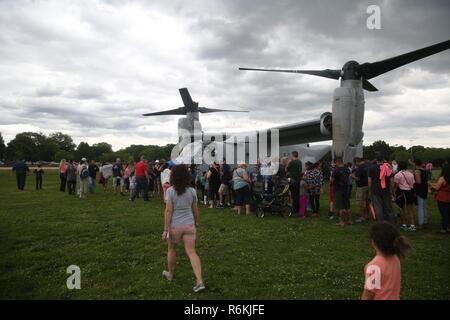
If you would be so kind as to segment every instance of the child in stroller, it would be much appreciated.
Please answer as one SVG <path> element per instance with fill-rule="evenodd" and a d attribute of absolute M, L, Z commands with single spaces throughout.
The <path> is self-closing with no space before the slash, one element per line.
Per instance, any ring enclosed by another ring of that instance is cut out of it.
<path fill-rule="evenodd" d="M 284 217 L 288 217 L 292 215 L 293 211 L 290 201 L 289 184 L 289 180 L 285 177 L 284 179 L 280 179 L 274 182 L 272 179 L 264 179 L 261 181 L 255 181 L 252 185 L 252 205 L 257 217 L 262 218 L 268 213 L 275 215 L 281 215 Z"/>

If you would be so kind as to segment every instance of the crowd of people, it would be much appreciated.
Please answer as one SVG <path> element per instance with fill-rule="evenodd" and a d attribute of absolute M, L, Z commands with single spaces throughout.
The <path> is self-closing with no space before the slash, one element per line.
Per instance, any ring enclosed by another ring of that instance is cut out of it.
<path fill-rule="evenodd" d="M 331 164 L 306 162 L 304 169 L 298 153 L 294 151 L 289 158 L 280 158 L 274 169 L 270 163 L 258 164 L 251 167 L 242 162 L 232 169 L 225 159 L 219 163 L 214 163 L 205 171 L 194 165 L 174 164 L 171 160 L 162 164 L 157 160 L 150 163 L 143 156 L 138 163 L 123 163 L 119 158 L 113 163 L 103 163 L 99 167 L 94 160 L 88 161 L 83 157 L 79 163 L 62 160 L 59 166 L 60 191 L 75 194 L 82 198 L 96 192 L 96 181 L 106 190 L 111 178 L 114 194 L 129 195 L 129 200 L 134 201 L 139 197 L 149 202 L 149 193 L 162 195 L 165 206 L 163 240 L 168 242 L 167 262 L 168 270 L 163 271 L 163 276 L 169 281 L 173 280 L 176 263 L 176 248 L 182 241 L 196 277 L 195 293 L 206 289 L 203 279 L 200 259 L 195 250 L 196 231 L 199 221 L 198 194 L 201 194 L 201 202 L 209 208 L 233 208 L 236 214 L 251 214 L 253 202 L 252 193 L 258 184 L 263 186 L 265 193 L 276 193 L 277 185 L 287 181 L 289 189 L 289 204 L 297 217 L 319 217 L 321 212 L 320 198 L 324 191 L 325 180 L 329 177 L 329 220 L 338 217 L 337 226 L 353 225 L 351 199 L 355 193 L 359 217 L 355 222 L 359 223 L 374 220 L 369 232 L 376 255 L 364 268 L 365 282 L 362 299 L 400 299 L 400 258 L 406 254 L 410 247 L 406 238 L 400 235 L 398 226 L 405 231 L 414 231 L 426 228 L 428 223 L 427 200 L 429 194 L 434 192 L 441 218 L 441 226 L 439 233 L 450 233 L 450 162 L 446 162 L 438 179 L 432 182 L 432 163 L 423 163 L 419 159 L 389 163 L 379 154 L 372 162 L 358 157 L 353 163 L 345 163 L 338 156 Z M 18 190 L 24 190 L 26 176 L 30 170 L 24 161 L 18 161 L 12 169 L 16 173 Z M 44 172 L 39 165 L 33 172 L 36 178 L 36 189 L 41 190 Z M 394 206 L 399 207 L 399 214 L 395 214 Z M 353 181 L 357 187 L 353 194 Z M 376 275 L 383 275 L 382 282 Z"/>

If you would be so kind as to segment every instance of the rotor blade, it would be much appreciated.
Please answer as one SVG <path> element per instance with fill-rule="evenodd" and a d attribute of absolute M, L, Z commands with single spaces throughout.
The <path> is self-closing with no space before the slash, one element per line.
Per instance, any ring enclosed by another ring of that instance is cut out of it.
<path fill-rule="evenodd" d="M 368 91 L 378 91 L 378 89 L 374 86 L 367 80 L 363 78 L 363 84 L 362 82 L 363 89 L 367 90 Z"/>
<path fill-rule="evenodd" d="M 249 112 L 247 111 L 236 110 L 218 109 L 213 109 L 204 107 L 200 107 L 198 108 L 200 113 L 206 113 L 223 112 Z"/>
<path fill-rule="evenodd" d="M 366 79 L 370 79 L 390 71 L 397 68 L 415 61 L 440 52 L 446 50 L 450 48 L 450 40 L 449 40 L 433 45 L 417 50 L 394 57 L 390 58 L 380 61 L 372 63 L 367 63 L 361 64 L 358 68 L 359 73 Z"/>
<path fill-rule="evenodd" d="M 180 88 L 179 91 L 184 104 L 184 106 L 188 107 L 188 108 L 193 106 L 193 101 L 187 88 Z"/>
<path fill-rule="evenodd" d="M 180 108 L 163 111 L 151 113 L 143 114 L 143 116 L 149 116 L 168 115 L 186 115 L 186 108 L 184 107 L 180 107 Z"/>
<path fill-rule="evenodd" d="M 316 70 L 297 70 L 275 69 L 270 69 L 250 68 L 239 68 L 239 70 L 256 71 L 262 71 L 277 72 L 296 73 L 312 75 L 319 76 L 327 78 L 335 79 L 339 79 L 341 72 L 341 70 L 334 69 Z"/>

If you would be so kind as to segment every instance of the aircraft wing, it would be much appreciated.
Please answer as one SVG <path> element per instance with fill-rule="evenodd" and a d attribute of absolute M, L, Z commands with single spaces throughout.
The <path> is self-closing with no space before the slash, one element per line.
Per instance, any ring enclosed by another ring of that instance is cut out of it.
<path fill-rule="evenodd" d="M 301 144 L 323 141 L 332 140 L 332 118 L 331 113 L 328 112 L 321 115 L 319 119 L 303 122 L 288 125 L 272 128 L 270 129 L 279 129 L 279 145 L 282 146 Z"/>

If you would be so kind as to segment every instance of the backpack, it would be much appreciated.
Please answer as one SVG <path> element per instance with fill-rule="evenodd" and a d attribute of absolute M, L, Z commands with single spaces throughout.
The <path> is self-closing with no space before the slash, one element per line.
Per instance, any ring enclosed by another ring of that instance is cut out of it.
<path fill-rule="evenodd" d="M 87 168 L 85 167 L 83 167 L 80 173 L 80 178 L 83 179 L 88 178 L 89 176 L 89 172 Z"/>

